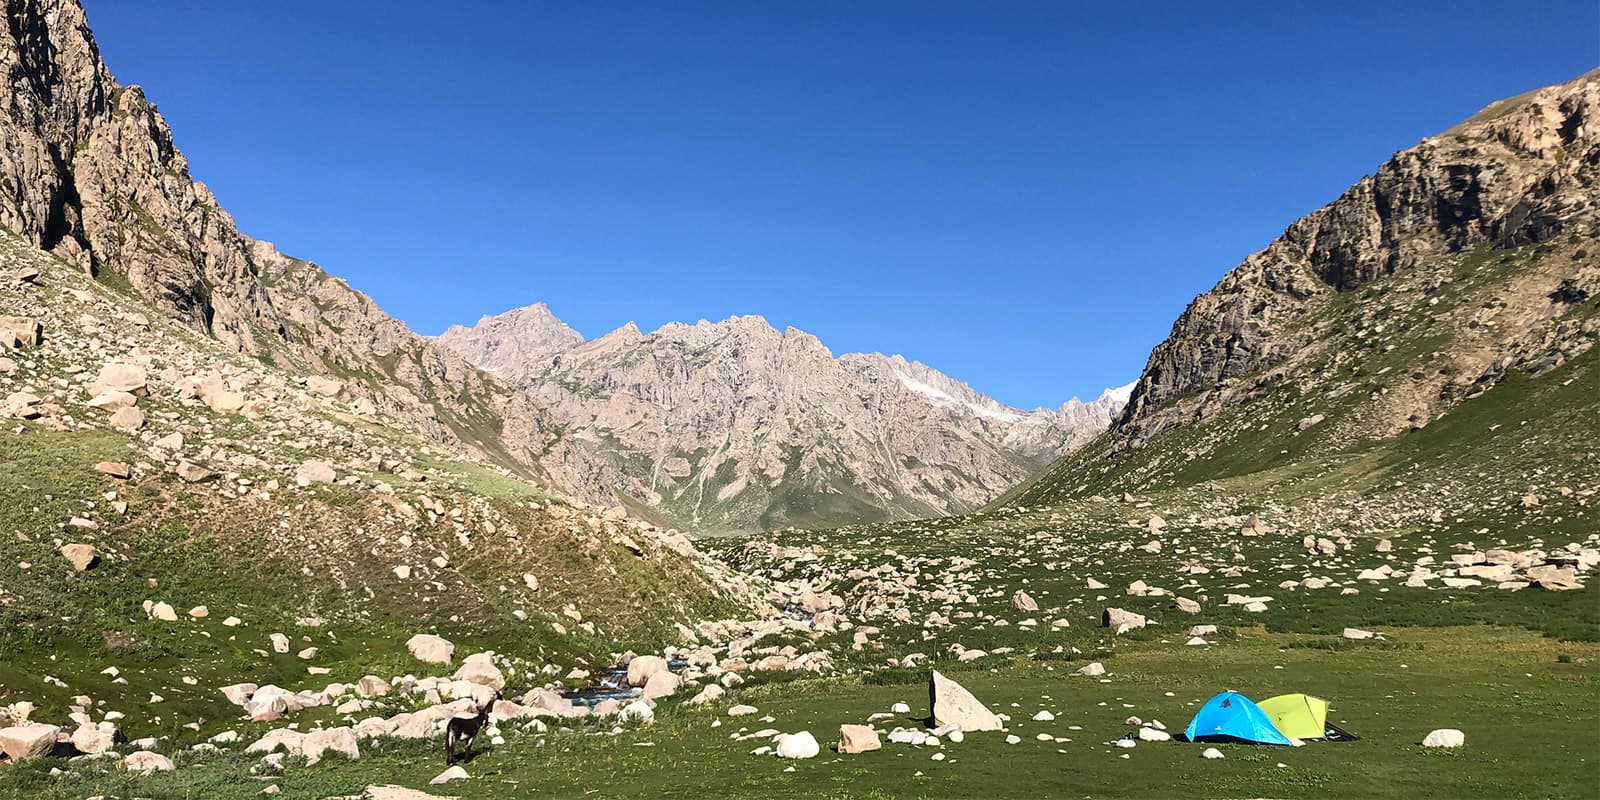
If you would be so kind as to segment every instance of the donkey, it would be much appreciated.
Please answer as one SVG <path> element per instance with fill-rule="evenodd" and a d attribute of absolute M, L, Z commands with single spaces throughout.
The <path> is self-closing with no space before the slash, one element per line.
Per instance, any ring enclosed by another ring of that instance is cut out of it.
<path fill-rule="evenodd" d="M 457 759 L 454 749 L 456 744 L 463 744 L 461 756 L 465 757 L 470 753 L 476 736 L 485 725 L 494 706 L 501 698 L 500 692 L 496 691 L 493 699 L 479 709 L 478 713 L 471 717 L 452 717 L 447 724 L 445 741 L 447 766 L 454 764 Z"/>

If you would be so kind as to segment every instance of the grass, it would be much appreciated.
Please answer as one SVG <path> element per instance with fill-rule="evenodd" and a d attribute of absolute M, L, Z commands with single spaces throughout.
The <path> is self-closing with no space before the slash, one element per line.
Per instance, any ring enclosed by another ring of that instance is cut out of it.
<path fill-rule="evenodd" d="M 1014 717 L 1008 728 L 1024 741 L 1007 746 L 1001 733 L 974 734 L 942 749 L 948 759 L 932 762 L 933 749 L 893 745 L 874 753 L 791 762 L 749 754 L 760 742 L 734 742 L 728 735 L 742 728 L 808 729 L 826 744 L 843 722 L 858 722 L 903 700 L 913 714 L 881 724 L 915 727 L 926 703 L 923 686 L 811 681 L 741 691 L 740 701 L 753 703 L 776 721 L 741 724 L 713 710 L 672 709 L 651 726 L 621 731 L 521 732 L 467 764 L 472 780 L 453 792 L 473 797 L 734 797 L 738 796 L 1031 798 L 1060 796 L 1151 798 L 1206 796 L 1337 797 L 1582 797 L 1600 780 L 1592 734 L 1600 719 L 1596 693 L 1600 653 L 1594 645 L 1566 646 L 1513 630 L 1474 627 L 1392 633 L 1417 647 L 1322 650 L 1293 646 L 1297 639 L 1252 628 L 1228 644 L 1202 650 L 1147 642 L 1119 654 L 1106 681 L 1069 677 L 1058 664 L 1025 662 L 955 675 L 993 709 Z M 443 768 L 435 742 L 364 742 L 360 762 L 333 760 L 315 768 L 291 767 L 281 776 L 251 777 L 252 757 L 184 755 L 178 772 L 136 779 L 84 762 L 63 779 L 48 779 L 39 765 L 0 773 L 0 789 L 42 798 L 137 794 L 149 798 L 253 797 L 270 781 L 288 798 L 356 794 L 372 782 L 419 786 Z M 1201 760 L 1197 744 L 1143 743 L 1129 752 L 1108 745 L 1128 730 L 1122 719 L 1132 714 L 1180 729 L 1206 698 L 1227 687 L 1257 698 L 1301 690 L 1333 701 L 1332 721 L 1362 737 L 1361 742 L 1282 748 L 1222 745 L 1222 761 Z M 1468 747 L 1446 752 L 1420 748 L 1420 739 L 1437 726 L 1466 730 Z M 1030 721 L 1039 708 L 1053 711 L 1055 722 Z M 1072 741 L 1036 742 L 1040 732 Z M 1559 662 L 1557 649 L 1577 658 Z"/>

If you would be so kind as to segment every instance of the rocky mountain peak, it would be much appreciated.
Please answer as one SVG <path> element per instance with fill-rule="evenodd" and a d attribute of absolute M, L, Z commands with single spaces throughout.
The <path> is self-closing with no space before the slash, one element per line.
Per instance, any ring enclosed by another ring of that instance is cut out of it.
<path fill-rule="evenodd" d="M 1119 425 L 1138 438 L 1176 423 L 1158 411 L 1173 400 L 1224 385 L 1230 379 L 1252 374 L 1284 361 L 1309 343 L 1288 328 L 1333 295 L 1349 293 L 1379 278 L 1414 268 L 1424 261 L 1485 246 L 1510 247 L 1546 241 L 1593 217 L 1600 202 L 1593 173 L 1600 149 L 1600 69 L 1568 82 L 1498 102 L 1448 131 L 1398 153 L 1328 205 L 1293 223 L 1281 237 L 1225 275 L 1212 290 L 1195 299 L 1175 323 L 1169 337 L 1154 349 Z"/>
<path fill-rule="evenodd" d="M 583 336 L 553 315 L 544 303 L 535 304 L 495 315 L 485 315 L 471 328 L 458 325 L 451 326 L 436 338 L 439 343 L 467 357 L 480 368 L 499 374 L 511 365 L 522 363 L 542 363 L 553 355 L 584 343 Z"/>
<path fill-rule="evenodd" d="M 611 463 L 599 469 L 597 481 L 644 502 L 662 516 L 696 526 L 748 528 L 916 516 L 974 508 L 1045 462 L 1104 430 L 1126 396 L 1030 412 L 1013 409 L 925 365 L 898 355 L 846 354 L 836 357 L 816 336 L 790 326 L 780 333 L 759 315 L 733 316 L 719 322 L 668 323 L 645 335 L 632 323 L 594 340 L 552 348 L 547 309 L 539 308 L 541 326 L 522 328 L 491 316 L 472 328 L 454 327 L 438 340 L 528 391 L 584 445 Z"/>

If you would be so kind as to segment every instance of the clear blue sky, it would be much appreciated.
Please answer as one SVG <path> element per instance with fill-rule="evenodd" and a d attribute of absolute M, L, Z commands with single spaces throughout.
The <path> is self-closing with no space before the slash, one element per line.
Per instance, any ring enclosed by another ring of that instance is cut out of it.
<path fill-rule="evenodd" d="M 104 54 L 118 80 L 143 85 L 175 129 L 177 144 L 246 232 L 323 265 L 422 333 L 540 300 L 588 337 L 634 320 L 648 330 L 665 322 L 753 313 L 815 333 L 835 352 L 882 351 L 920 359 L 1015 406 L 1051 405 L 1132 380 L 1188 301 L 1296 218 L 1330 200 L 1389 156 L 1500 98 L 1573 77 L 1600 63 L 1600 5 L 1593 0 L 1302 3 L 576 2 L 84 0 Z"/>

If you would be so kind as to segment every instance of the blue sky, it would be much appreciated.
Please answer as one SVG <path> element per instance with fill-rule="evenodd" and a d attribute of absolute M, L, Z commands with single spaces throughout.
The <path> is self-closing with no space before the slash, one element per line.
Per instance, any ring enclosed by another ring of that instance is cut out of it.
<path fill-rule="evenodd" d="M 207 0 L 84 0 L 106 61 L 121 82 L 141 84 L 173 126 L 177 143 L 245 232 L 323 265 L 423 334 L 539 300 L 588 337 L 634 320 L 648 330 L 666 322 L 754 313 L 817 334 L 834 352 L 879 351 L 920 359 L 1014 406 L 1052 405 L 1134 379 L 1184 306 L 1240 260 L 1400 150 L 1503 97 L 1573 77 L 1600 63 L 1600 5 L 1593 0 L 1303 3 L 581 2 L 554 4 L 508 0 L 224 3 Z"/>

